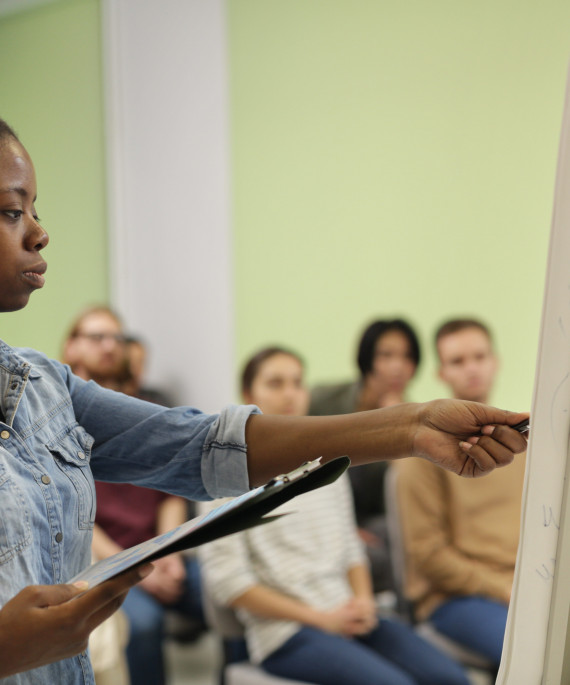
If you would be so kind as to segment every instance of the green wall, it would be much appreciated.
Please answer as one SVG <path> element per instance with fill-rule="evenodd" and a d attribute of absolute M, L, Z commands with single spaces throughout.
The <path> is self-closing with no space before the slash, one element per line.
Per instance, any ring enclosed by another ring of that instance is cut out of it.
<path fill-rule="evenodd" d="M 230 75 L 237 359 L 240 363 L 257 347 L 272 342 L 288 343 L 306 356 L 311 382 L 349 378 L 354 372 L 354 346 L 364 325 L 374 317 L 406 315 L 420 330 L 426 359 L 409 396 L 419 400 L 446 393 L 435 379 L 430 335 L 444 317 L 467 314 L 483 317 L 494 328 L 503 367 L 494 402 L 515 408 L 530 406 L 566 66 L 569 53 L 570 4 L 564 0 L 438 1 L 322 0 L 227 0 Z M 85 304 L 108 298 L 108 279 L 101 71 L 100 1 L 96 0 L 62 0 L 0 19 L 0 115 L 16 126 L 37 165 L 39 191 L 38 210 L 50 234 L 48 282 L 25 311 L 3 316 L 0 336 L 12 343 L 32 345 L 56 356 L 70 316 Z"/>
<path fill-rule="evenodd" d="M 341 380 L 355 374 L 354 347 L 364 325 L 376 317 L 406 315 L 420 330 L 428 363 L 423 365 L 410 395 L 418 401 L 446 394 L 442 385 L 435 380 L 431 339 L 434 327 L 447 317 L 467 314 L 483 317 L 495 331 L 503 368 L 493 401 L 516 409 L 530 407 L 566 69 L 569 50 L 570 3 L 565 0 L 480 0 L 476 2 L 404 0 L 397 2 L 374 0 L 229 0 L 229 21 L 234 193 L 237 354 L 240 362 L 256 348 L 270 342 L 286 343 L 306 356 L 312 381 Z"/>
<path fill-rule="evenodd" d="M 20 312 L 2 315 L 0 337 L 12 344 L 36 347 L 53 356 L 59 356 L 61 341 L 72 316 L 85 305 L 104 300 L 108 297 L 107 250 L 103 130 L 99 4 L 98 0 L 67 0 L 45 5 L 17 14 L 0 17 L 0 115 L 15 127 L 35 164 L 38 181 L 38 213 L 50 236 L 50 243 L 44 253 L 48 263 L 47 281 L 43 290 L 33 295 L 27 308 Z"/>

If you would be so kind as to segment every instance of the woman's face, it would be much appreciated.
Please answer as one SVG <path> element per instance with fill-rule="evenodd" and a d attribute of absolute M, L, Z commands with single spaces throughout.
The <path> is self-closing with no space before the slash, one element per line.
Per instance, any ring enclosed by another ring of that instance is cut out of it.
<path fill-rule="evenodd" d="M 265 414 L 282 415 L 305 415 L 308 408 L 308 393 L 304 385 L 302 365 L 294 356 L 279 353 L 265 360 L 261 365 L 255 377 L 249 392 L 244 393 L 244 398 L 247 403 L 256 404 Z"/>
<path fill-rule="evenodd" d="M 397 330 L 389 330 L 380 337 L 376 342 L 371 375 L 380 392 L 391 393 L 403 393 L 416 371 L 416 365 L 413 359 L 411 347 L 408 338 L 401 332 Z"/>
<path fill-rule="evenodd" d="M 32 292 L 44 285 L 44 276 L 47 266 L 39 252 L 48 244 L 48 235 L 39 224 L 34 204 L 36 199 L 36 182 L 34 169 L 30 158 L 25 149 L 14 138 L 8 137 L 0 141 L 0 311 L 15 311 L 25 307 Z"/>

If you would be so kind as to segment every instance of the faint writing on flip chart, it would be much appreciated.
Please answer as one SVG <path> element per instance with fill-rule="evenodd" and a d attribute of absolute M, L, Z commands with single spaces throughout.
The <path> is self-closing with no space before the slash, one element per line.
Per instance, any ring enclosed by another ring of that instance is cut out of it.
<path fill-rule="evenodd" d="M 569 421 L 568 410 L 568 403 L 570 372 L 567 372 L 559 381 L 554 389 L 550 404 L 550 432 L 554 444 L 560 444 L 560 449 L 562 449 L 561 443 L 564 439 L 564 435 L 568 436 L 568 425 Z M 560 518 L 551 505 L 542 504 L 542 523 L 544 528 L 554 529 L 558 532 L 560 528 Z M 535 568 L 536 572 L 545 583 L 551 583 L 555 577 L 556 565 L 556 558 L 551 558 L 546 562 Z M 568 321 L 562 316 L 558 317 L 559 332 L 567 345 L 568 338 Z M 561 424 L 565 426 L 566 430 L 560 430 Z M 570 298 L 567 303 L 570 310 Z M 567 288 L 570 292 L 570 284 Z"/>
<path fill-rule="evenodd" d="M 545 528 L 553 526 L 558 530 L 560 530 L 560 524 L 555 515 L 552 506 L 548 505 L 542 505 L 543 525 Z"/>
<path fill-rule="evenodd" d="M 557 442 L 557 432 L 556 428 L 557 418 L 561 413 L 568 415 L 567 398 L 568 389 L 566 385 L 570 377 L 570 372 L 567 372 L 555 389 L 552 398 L 550 407 L 551 435 L 554 442 Z M 557 405 L 562 405 L 557 409 Z"/>
<path fill-rule="evenodd" d="M 552 558 L 554 559 L 550 559 L 548 564 L 543 563 L 540 567 L 535 569 L 537 573 L 543 581 L 547 583 L 552 581 L 554 579 L 555 573 L 556 559 Z"/>
<path fill-rule="evenodd" d="M 557 531 L 560 530 L 560 523 L 553 510 L 552 506 L 542 504 L 542 522 L 544 528 L 555 528 Z M 535 569 L 540 578 L 546 583 L 551 582 L 554 578 L 555 575 L 556 559 L 552 557 L 548 562 Z"/>

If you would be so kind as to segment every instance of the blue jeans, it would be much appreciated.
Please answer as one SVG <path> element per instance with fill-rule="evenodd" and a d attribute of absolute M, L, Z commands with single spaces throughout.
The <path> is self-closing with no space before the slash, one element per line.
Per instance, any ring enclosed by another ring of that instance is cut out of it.
<path fill-rule="evenodd" d="M 498 666 L 500 663 L 508 610 L 507 605 L 481 597 L 459 597 L 451 600 L 440 606 L 431 616 L 429 620 L 439 632 L 484 656 Z"/>
<path fill-rule="evenodd" d="M 184 594 L 176 603 L 167 607 L 143 590 L 135 586 L 129 592 L 122 606 L 129 622 L 130 634 L 126 652 L 130 675 L 131 685 L 163 685 L 165 681 L 164 661 L 162 644 L 164 637 L 164 621 L 166 611 L 176 611 L 186 616 L 192 617 L 205 626 L 201 600 L 201 586 L 199 565 L 196 559 L 185 559 L 187 578 Z"/>
<path fill-rule="evenodd" d="M 461 666 L 422 639 L 408 626 L 393 620 L 383 619 L 373 631 L 356 639 L 349 639 L 305 626 L 261 664 L 269 673 L 281 677 L 299 680 L 317 685 L 404 685 L 470 685 Z"/>

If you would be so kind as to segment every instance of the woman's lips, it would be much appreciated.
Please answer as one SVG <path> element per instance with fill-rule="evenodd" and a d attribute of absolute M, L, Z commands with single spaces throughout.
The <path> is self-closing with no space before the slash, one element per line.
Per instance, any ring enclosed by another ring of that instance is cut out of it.
<path fill-rule="evenodd" d="M 41 270 L 40 269 L 36 270 L 25 271 L 23 274 L 25 279 L 29 282 L 36 287 L 40 288 L 44 286 L 45 282 L 45 278 L 43 274 L 45 272 L 45 268 Z"/>

